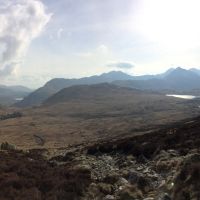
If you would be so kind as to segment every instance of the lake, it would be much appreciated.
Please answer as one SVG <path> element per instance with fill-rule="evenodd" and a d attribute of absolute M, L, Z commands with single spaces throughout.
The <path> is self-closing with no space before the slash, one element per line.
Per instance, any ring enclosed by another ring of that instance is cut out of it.
<path fill-rule="evenodd" d="M 179 98 L 186 99 L 192 99 L 199 98 L 199 96 L 188 95 L 184 95 L 170 94 L 166 94 L 166 96 L 171 97 Z"/>
<path fill-rule="evenodd" d="M 21 101 L 25 98 L 15 98 L 16 101 Z"/>

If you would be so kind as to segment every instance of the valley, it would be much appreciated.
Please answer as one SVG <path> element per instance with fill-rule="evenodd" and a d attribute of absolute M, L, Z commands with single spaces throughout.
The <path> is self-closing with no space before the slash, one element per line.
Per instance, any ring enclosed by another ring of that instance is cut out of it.
<path fill-rule="evenodd" d="M 130 136 L 144 133 L 181 120 L 198 116 L 200 112 L 199 105 L 197 101 L 181 99 L 170 97 L 157 93 L 141 91 L 134 89 L 121 87 L 110 84 L 98 84 L 89 86 L 85 85 L 81 86 L 74 86 L 61 90 L 60 92 L 46 100 L 41 106 L 37 107 L 21 109 L 17 108 L 9 108 L 11 113 L 15 111 L 21 113 L 21 117 L 17 118 L 12 118 L 0 121 L 0 140 L 14 144 L 21 149 L 44 148 L 64 148 L 69 145 L 88 143 L 95 141 L 107 140 L 110 138 L 117 138 Z M 38 138 L 42 138 L 43 143 L 38 142 Z"/>
<path fill-rule="evenodd" d="M 1 146 L 0 155 L 1 159 L 0 168 L 0 184 L 1 188 L 0 199 L 11 200 L 9 199 L 24 200 L 28 199 L 41 200 L 61 199 L 80 200 L 185 200 L 193 199 L 198 200 L 199 195 L 200 151 L 199 147 L 200 111 L 200 98 L 192 98 L 199 95 L 197 88 L 191 90 L 163 89 L 144 89 L 116 84 L 112 81 L 64 86 L 51 90 L 46 90 L 46 86 L 39 90 L 43 96 L 37 101 L 35 97 L 37 90 L 32 93 L 16 104 L 9 105 L 2 105 L 0 109 L 0 136 Z M 32 99 L 34 104 L 22 106 L 28 97 Z"/>
<path fill-rule="evenodd" d="M 200 42 L 199 37 L 200 1 L 194 0 L 187 1 L 175 0 L 167 1 L 151 0 L 58 0 L 0 0 L 0 200 L 200 200 Z"/>

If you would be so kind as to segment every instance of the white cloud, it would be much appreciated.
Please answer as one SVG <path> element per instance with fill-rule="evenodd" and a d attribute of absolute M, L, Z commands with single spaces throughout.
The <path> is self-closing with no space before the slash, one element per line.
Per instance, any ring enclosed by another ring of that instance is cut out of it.
<path fill-rule="evenodd" d="M 52 79 L 55 76 L 51 76 L 51 75 L 47 73 L 44 75 L 39 74 L 29 75 L 13 76 L 7 76 L 2 79 L 1 82 L 2 85 L 23 85 L 29 87 L 33 89 L 35 89 L 42 86 L 43 85 L 48 81 Z"/>
<path fill-rule="evenodd" d="M 16 68 L 23 59 L 25 55 L 27 49 L 34 38 L 38 37 L 43 30 L 45 26 L 51 18 L 51 14 L 47 13 L 44 5 L 41 1 L 37 0 L 7 0 L 5 3 L 5 0 L 0 0 L 0 50 L 1 48 L 0 55 L 0 74 L 3 76 L 8 75 L 16 71 Z"/>
<path fill-rule="evenodd" d="M 19 63 L 15 62 L 11 62 L 9 63 L 3 66 L 5 67 L 0 71 L 0 77 L 2 77 L 13 74 L 13 75 L 17 74 L 17 69 L 19 65 Z"/>
<path fill-rule="evenodd" d="M 112 53 L 111 52 L 110 50 L 106 45 L 102 44 L 100 45 L 95 49 L 92 51 L 77 53 L 76 55 L 83 58 L 90 58 L 88 59 L 95 58 L 101 56 L 106 56 Z"/>
<path fill-rule="evenodd" d="M 60 39 L 61 38 L 64 31 L 64 29 L 63 28 L 59 28 L 57 32 L 57 38 Z"/>
<path fill-rule="evenodd" d="M 106 65 L 109 67 L 123 69 L 130 69 L 136 66 L 131 62 L 125 61 L 122 61 L 118 62 L 111 62 Z"/>

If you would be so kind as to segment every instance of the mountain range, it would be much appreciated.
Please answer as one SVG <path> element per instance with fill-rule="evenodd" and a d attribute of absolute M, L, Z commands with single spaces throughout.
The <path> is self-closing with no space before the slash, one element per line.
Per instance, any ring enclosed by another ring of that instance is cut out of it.
<path fill-rule="evenodd" d="M 78 79 L 69 79 L 57 78 L 53 79 L 48 82 L 42 87 L 36 90 L 31 93 L 21 101 L 16 104 L 16 106 L 21 107 L 37 106 L 42 104 L 44 102 L 50 97 L 58 92 L 63 89 L 66 88 L 77 85 L 89 85 L 103 83 L 111 83 L 123 87 L 135 88 L 135 89 L 156 91 L 161 92 L 168 91 L 180 93 L 189 92 L 191 93 L 192 90 L 200 90 L 200 70 L 194 68 L 187 70 L 179 67 L 177 68 L 172 68 L 161 74 L 155 75 L 132 76 L 127 74 L 120 71 L 114 71 L 96 76 L 86 77 Z"/>
<path fill-rule="evenodd" d="M 26 96 L 30 93 L 32 92 L 32 90 L 26 87 L 22 86 L 10 86 L 0 85 L 0 104 L 7 105 L 13 104 L 17 102 L 17 100 L 22 98 Z"/>
<path fill-rule="evenodd" d="M 113 83 L 121 86 L 135 88 L 143 90 L 148 90 L 159 91 L 161 92 L 166 90 L 173 91 L 178 93 L 183 92 L 188 92 L 195 89 L 200 89 L 200 76 L 199 74 L 195 72 L 190 70 L 186 70 L 179 67 L 171 71 L 164 76 L 158 76 L 151 79 L 143 80 L 126 80 L 120 81 L 122 80 L 114 81 Z"/>
<path fill-rule="evenodd" d="M 25 107 L 39 105 L 48 98 L 62 89 L 68 87 L 76 85 L 88 85 L 102 83 L 110 83 L 117 80 L 130 80 L 134 78 L 134 77 L 119 71 L 111 71 L 113 72 L 106 73 L 100 74 L 102 75 L 96 76 L 86 77 L 78 79 L 71 79 L 57 78 L 53 79 L 48 82 L 42 87 L 36 90 L 26 97 L 21 101 L 16 104 L 17 106 L 21 107 Z"/>

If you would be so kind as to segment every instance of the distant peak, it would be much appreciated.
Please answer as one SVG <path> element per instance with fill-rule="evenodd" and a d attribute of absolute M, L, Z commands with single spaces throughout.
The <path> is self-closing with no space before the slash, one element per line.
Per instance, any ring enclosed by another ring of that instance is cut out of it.
<path fill-rule="evenodd" d="M 179 75 L 177 74 L 185 74 L 191 72 L 189 70 L 179 67 L 176 68 L 169 73 L 169 75 L 175 74 Z"/>
<path fill-rule="evenodd" d="M 106 77 L 119 78 L 119 81 L 122 77 L 122 79 L 126 78 L 130 78 L 131 80 L 132 76 L 128 74 L 121 71 L 109 71 L 111 72 L 104 73 L 98 76 L 101 77 Z"/>
<path fill-rule="evenodd" d="M 178 67 L 174 70 L 179 71 L 188 71 L 186 69 L 179 67 Z"/>
<path fill-rule="evenodd" d="M 122 74 L 129 75 L 121 71 L 109 71 L 111 72 L 104 73 L 101 75 L 108 74 Z"/>
<path fill-rule="evenodd" d="M 169 68 L 165 73 L 167 72 L 171 72 L 175 70 L 177 68 Z"/>

